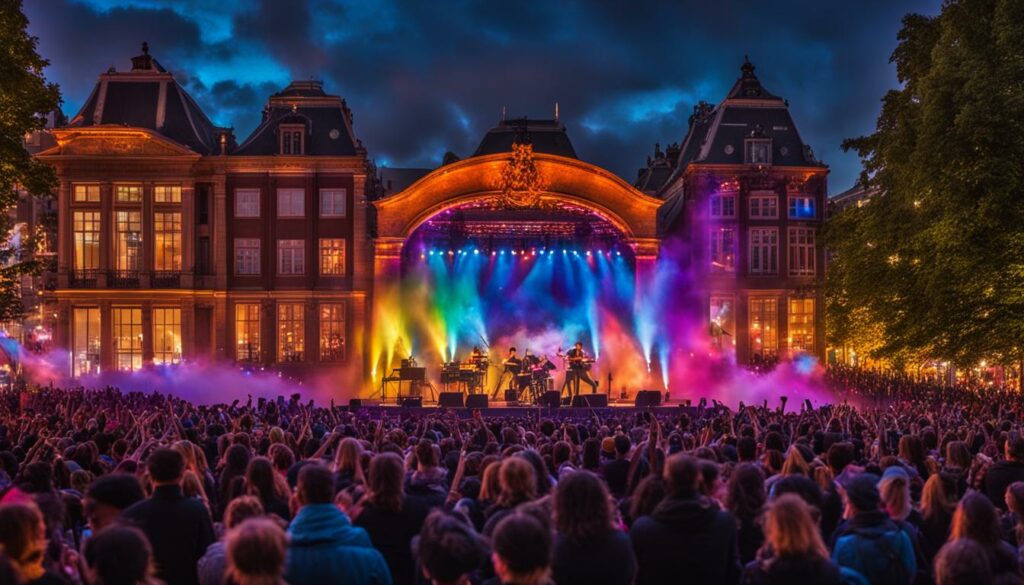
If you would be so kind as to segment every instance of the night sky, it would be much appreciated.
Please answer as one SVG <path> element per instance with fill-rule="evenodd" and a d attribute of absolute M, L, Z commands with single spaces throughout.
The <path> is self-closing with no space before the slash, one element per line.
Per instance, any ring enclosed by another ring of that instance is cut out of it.
<path fill-rule="evenodd" d="M 737 0 L 630 2 L 622 0 L 528 1 L 211 0 L 26 0 L 25 8 L 42 55 L 52 61 L 47 76 L 61 85 L 68 115 L 76 113 L 102 72 L 112 66 L 127 71 L 143 40 L 149 41 L 151 52 L 183 84 L 215 123 L 234 127 L 240 143 L 257 124 L 267 97 L 294 79 L 323 79 L 327 91 L 345 96 L 354 113 L 355 130 L 379 165 L 437 167 L 446 150 L 467 157 L 506 107 L 509 116 L 552 117 L 556 100 L 579 157 L 610 169 L 631 182 L 655 144 L 682 141 L 692 106 L 700 99 L 718 103 L 738 76 L 744 54 L 749 55 L 765 88 L 788 99 L 801 136 L 831 168 L 830 193 L 839 193 L 852 185 L 860 169 L 857 157 L 840 149 L 842 139 L 872 131 L 883 93 L 898 84 L 889 59 L 905 12 L 937 13 L 941 0 L 835 2 L 831 1 L 743 2 Z"/>

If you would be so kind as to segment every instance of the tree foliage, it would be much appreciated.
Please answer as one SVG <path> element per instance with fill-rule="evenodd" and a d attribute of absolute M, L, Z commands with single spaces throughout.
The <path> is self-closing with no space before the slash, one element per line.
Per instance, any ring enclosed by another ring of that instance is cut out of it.
<path fill-rule="evenodd" d="M 21 314 L 20 278 L 39 269 L 33 257 L 32 237 L 12 237 L 11 211 L 19 201 L 19 189 L 34 197 L 50 197 L 57 186 L 56 175 L 51 167 L 33 158 L 25 148 L 24 137 L 31 132 L 44 128 L 47 114 L 56 110 L 60 104 L 60 94 L 57 86 L 47 81 L 42 71 L 49 63 L 36 52 L 37 39 L 27 33 L 28 21 L 23 12 L 20 0 L 0 0 L 0 82 L 0 228 L 5 236 L 0 248 L 0 320 L 17 319 Z"/>
<path fill-rule="evenodd" d="M 842 211 L 829 222 L 824 239 L 832 252 L 827 285 L 828 317 L 840 327 L 833 328 L 834 342 L 850 342 L 861 331 L 853 325 L 866 314 L 881 331 L 881 343 L 872 351 L 875 357 L 927 356 L 970 366 L 983 359 L 1006 364 L 1024 359 L 1024 3 L 1017 0 L 948 0 L 936 17 L 906 15 L 893 58 L 902 87 L 885 94 L 875 133 L 846 141 L 843 148 L 856 150 L 863 160 L 862 182 L 880 192 L 867 205 Z"/>

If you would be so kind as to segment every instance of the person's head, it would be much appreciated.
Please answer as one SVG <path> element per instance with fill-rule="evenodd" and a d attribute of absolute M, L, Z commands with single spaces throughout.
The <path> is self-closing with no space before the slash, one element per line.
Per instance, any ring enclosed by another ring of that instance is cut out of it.
<path fill-rule="evenodd" d="M 438 466 L 438 458 L 434 448 L 433 442 L 427 439 L 421 439 L 417 444 L 415 448 L 415 452 L 418 469 L 424 470 Z"/>
<path fill-rule="evenodd" d="M 148 457 L 146 463 L 147 471 L 151 480 L 155 486 L 178 484 L 181 482 L 185 468 L 185 460 L 179 452 L 170 448 L 157 448 Z"/>
<path fill-rule="evenodd" d="M 531 515 L 523 513 L 514 513 L 499 521 L 492 536 L 492 560 L 495 572 L 503 583 L 513 582 L 522 585 L 532 585 L 544 582 L 548 576 L 552 546 L 552 536 L 549 528 Z"/>
<path fill-rule="evenodd" d="M 853 444 L 849 442 L 838 442 L 830 445 L 826 454 L 826 460 L 829 467 L 835 476 L 840 475 L 845 468 L 854 461 L 855 455 L 855 449 Z"/>
<path fill-rule="evenodd" d="M 794 475 L 809 475 L 809 467 L 799 449 L 794 446 L 789 449 L 784 462 L 781 468 L 781 473 L 783 476 Z"/>
<path fill-rule="evenodd" d="M 285 443 L 273 443 L 268 450 L 268 456 L 271 460 L 276 470 L 281 473 L 285 473 L 295 464 L 295 457 L 293 452 Z"/>
<path fill-rule="evenodd" d="M 995 548 L 1001 540 L 1001 533 L 998 512 L 989 499 L 984 495 L 978 492 L 970 492 L 962 498 L 954 513 L 950 533 L 950 540 L 965 538 L 972 539 L 990 550 Z"/>
<path fill-rule="evenodd" d="M 335 470 L 339 473 L 349 473 L 354 474 L 360 465 L 363 452 L 362 446 L 358 440 L 352 437 L 345 437 L 340 443 L 338 447 L 335 459 Z"/>
<path fill-rule="evenodd" d="M 666 496 L 666 486 L 665 481 L 662 477 L 652 474 L 650 474 L 639 483 L 630 500 L 629 517 L 634 520 L 640 517 L 652 514 L 657 507 Z"/>
<path fill-rule="evenodd" d="M 666 485 L 667 495 L 671 497 L 692 497 L 696 495 L 701 477 L 700 465 L 698 460 L 691 456 L 680 453 L 667 458 L 663 474 Z"/>
<path fill-rule="evenodd" d="M 499 474 L 500 493 L 499 503 L 506 506 L 514 506 L 533 499 L 536 495 L 536 487 L 535 472 L 533 467 L 527 460 L 517 457 L 510 457 L 502 462 Z"/>
<path fill-rule="evenodd" d="M 23 582 L 37 579 L 44 574 L 43 562 L 46 545 L 46 530 L 42 514 L 33 503 L 12 503 L 0 505 L 0 548 L 14 564 Z"/>
<path fill-rule="evenodd" d="M 143 489 L 137 478 L 133 475 L 122 473 L 115 473 L 108 475 L 100 476 L 91 483 L 85 495 L 84 502 L 84 516 L 94 533 L 101 531 L 112 523 L 124 509 L 146 498 Z"/>
<path fill-rule="evenodd" d="M 287 547 L 287 540 L 284 532 L 278 523 L 268 518 L 250 518 L 230 530 L 226 537 L 226 546 L 227 574 L 233 582 L 239 585 L 276 585 L 283 582 L 282 577 L 284 570 Z"/>
<path fill-rule="evenodd" d="M 589 438 L 584 441 L 583 445 L 582 468 L 589 470 L 596 470 L 600 468 L 601 462 L 601 442 L 595 438 Z"/>
<path fill-rule="evenodd" d="M 910 477 L 900 465 L 893 465 L 886 469 L 882 476 L 878 486 L 880 498 L 884 507 L 890 518 L 896 521 L 903 521 L 909 516 L 912 510 L 912 502 L 910 490 Z"/>
<path fill-rule="evenodd" d="M 737 448 L 737 456 L 740 462 L 752 462 L 756 460 L 757 447 L 757 443 L 754 437 L 746 436 L 742 436 L 737 441 L 736 450 Z"/>
<path fill-rule="evenodd" d="M 878 511 L 880 504 L 880 497 L 877 485 L 879 480 L 878 476 L 870 473 L 861 473 L 846 481 L 842 488 L 846 509 L 846 516 L 851 517 L 861 513 Z"/>
<path fill-rule="evenodd" d="M 517 351 L 517 348 L 513 346 L 509 348 L 508 353 L 513 356 L 516 355 Z"/>
<path fill-rule="evenodd" d="M 135 585 L 145 583 L 153 574 L 151 547 L 145 535 L 137 528 L 120 524 L 116 524 L 91 537 L 86 541 L 84 549 L 84 558 L 90 582 L 99 585 Z"/>
<path fill-rule="evenodd" d="M 953 507 L 946 493 L 946 489 L 941 475 L 937 473 L 931 475 L 922 488 L 921 497 L 921 512 L 923 517 L 927 519 L 938 517 L 943 517 L 948 518 L 952 511 Z M 1024 487 L 1024 482 L 1020 482 L 1023 489 Z"/>
<path fill-rule="evenodd" d="M 972 539 L 962 538 L 947 542 L 938 552 L 934 561 L 934 576 L 936 585 L 986 585 L 992 583 L 993 579 L 992 570 L 988 555 L 983 547 Z"/>
<path fill-rule="evenodd" d="M 768 505 L 764 518 L 764 534 L 766 543 L 770 544 L 773 552 L 780 558 L 814 556 L 820 558 L 827 558 L 828 554 L 810 506 L 799 495 L 791 493 L 782 495 L 776 498 Z"/>
<path fill-rule="evenodd" d="M 250 461 L 246 471 L 245 481 L 248 493 L 258 497 L 263 501 L 267 501 L 276 497 L 284 499 L 286 489 L 283 479 L 275 471 L 272 463 L 267 457 L 254 457 Z"/>
<path fill-rule="evenodd" d="M 369 467 L 368 488 L 368 499 L 376 507 L 390 511 L 400 511 L 404 498 L 404 484 L 405 478 L 403 462 L 398 455 L 391 453 L 382 453 L 372 459 Z"/>
<path fill-rule="evenodd" d="M 576 543 L 585 543 L 606 536 L 613 528 L 613 512 L 611 498 L 603 481 L 595 475 L 587 471 L 578 471 L 570 474 L 557 483 L 554 495 L 554 516 L 556 529 L 563 536 Z"/>
<path fill-rule="evenodd" d="M 1006 459 L 1017 462 L 1024 462 L 1024 436 L 1016 433 L 1011 433 L 1011 435 L 1006 442 L 1004 450 L 1004 454 Z"/>
<path fill-rule="evenodd" d="M 764 485 L 764 480 L 761 469 L 754 463 L 742 463 L 733 470 L 729 478 L 726 503 L 729 510 L 738 517 L 752 519 L 757 517 L 761 512 L 766 500 L 766 495 Z"/>
<path fill-rule="evenodd" d="M 614 443 L 616 458 L 623 459 L 627 457 L 631 448 L 631 443 L 629 437 L 623 434 L 619 434 L 614 437 Z"/>
<path fill-rule="evenodd" d="M 311 463 L 303 466 L 299 472 L 296 493 L 300 506 L 319 504 L 331 504 L 335 493 L 333 475 L 327 467 L 318 463 Z"/>
<path fill-rule="evenodd" d="M 467 585 L 469 575 L 480 567 L 486 559 L 488 551 L 486 544 L 462 515 L 437 509 L 430 513 L 425 520 L 419 535 L 414 541 L 413 546 L 417 560 L 425 577 L 435 585 Z"/>
<path fill-rule="evenodd" d="M 583 348 L 583 344 L 581 341 L 577 341 L 574 346 L 576 348 L 574 349 L 580 350 Z"/>
<path fill-rule="evenodd" d="M 256 496 L 248 495 L 237 497 L 230 502 L 225 510 L 223 519 L 225 528 L 230 529 L 240 524 L 246 519 L 263 516 L 265 511 L 261 502 Z"/>
<path fill-rule="evenodd" d="M 485 502 L 496 502 L 501 494 L 500 475 L 501 462 L 495 461 L 484 467 L 481 479 L 481 489 L 479 497 L 480 501 Z"/>
<path fill-rule="evenodd" d="M 946 448 L 946 465 L 965 470 L 970 469 L 972 457 L 968 444 L 964 441 L 951 441 Z"/>

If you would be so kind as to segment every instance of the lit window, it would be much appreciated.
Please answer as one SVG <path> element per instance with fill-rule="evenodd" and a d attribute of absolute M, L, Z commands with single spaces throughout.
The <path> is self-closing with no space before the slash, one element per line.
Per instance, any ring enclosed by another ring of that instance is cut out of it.
<path fill-rule="evenodd" d="M 158 271 L 179 272 L 181 268 L 182 235 L 181 228 L 181 212 L 154 212 L 154 250 L 155 254 L 154 268 Z"/>
<path fill-rule="evenodd" d="M 336 362 L 345 360 L 345 305 L 340 303 L 325 303 L 320 305 L 320 360 L 326 362 Z"/>
<path fill-rule="evenodd" d="M 735 210 L 736 194 L 715 194 L 710 197 L 710 216 L 716 218 L 732 218 L 736 216 Z"/>
<path fill-rule="evenodd" d="M 280 153 L 284 155 L 303 155 L 304 129 L 302 125 L 280 125 Z"/>
<path fill-rule="evenodd" d="M 259 189 L 237 189 L 235 192 L 235 217 L 243 218 L 256 217 L 260 217 L 260 193 Z"/>
<path fill-rule="evenodd" d="M 774 228 L 750 228 L 749 233 L 749 272 L 753 274 L 776 274 L 778 270 L 778 230 Z"/>
<path fill-rule="evenodd" d="M 790 298 L 788 305 L 788 333 L 789 349 L 794 352 L 813 352 L 814 348 L 814 298 Z"/>
<path fill-rule="evenodd" d="M 792 219 L 815 219 L 816 215 L 815 210 L 815 199 L 811 196 L 791 196 L 788 201 L 788 217 Z"/>
<path fill-rule="evenodd" d="M 303 362 L 304 346 L 304 305 L 300 303 L 278 304 L 278 362 Z"/>
<path fill-rule="evenodd" d="M 73 188 L 73 199 L 75 202 L 100 203 L 100 185 L 96 184 L 75 184 Z"/>
<path fill-rule="evenodd" d="M 142 201 L 142 193 L 141 186 L 137 185 L 116 185 L 115 187 L 116 201 L 120 203 L 137 203 Z"/>
<path fill-rule="evenodd" d="M 140 307 L 115 307 L 111 309 L 113 332 L 112 330 L 115 353 L 115 366 L 117 370 L 126 371 L 135 371 L 142 368 L 142 344 L 143 340 L 142 321 L 142 311 Z"/>
<path fill-rule="evenodd" d="M 100 236 L 101 214 L 97 211 L 76 211 L 73 215 L 74 245 L 75 246 L 74 269 L 79 272 L 99 270 L 100 244 Z"/>
<path fill-rule="evenodd" d="M 72 334 L 73 338 L 72 357 L 72 376 L 76 377 L 100 373 L 101 324 L 99 307 L 74 307 L 73 312 L 73 327 Z"/>
<path fill-rule="evenodd" d="M 304 204 L 305 194 L 302 189 L 278 189 L 277 194 L 278 199 L 277 206 L 277 213 L 279 217 L 304 217 Z"/>
<path fill-rule="evenodd" d="M 751 354 L 766 358 L 775 356 L 778 348 L 777 313 L 777 298 L 757 298 L 751 297 L 748 302 L 749 330 Z"/>
<path fill-rule="evenodd" d="M 778 219 L 778 196 L 773 194 L 769 195 L 752 194 L 749 198 L 749 217 L 753 219 Z"/>
<path fill-rule="evenodd" d="M 182 347 L 181 340 L 181 308 L 154 308 L 152 312 L 153 330 L 153 363 L 159 365 L 180 364 Z"/>
<path fill-rule="evenodd" d="M 304 258 L 305 260 L 304 240 L 278 240 L 278 274 L 285 275 L 299 275 L 304 274 Z"/>
<path fill-rule="evenodd" d="M 713 271 L 733 272 L 735 268 L 735 230 L 730 227 L 714 228 L 711 233 L 711 267 Z"/>
<path fill-rule="evenodd" d="M 320 239 L 320 269 L 321 275 L 328 276 L 340 276 L 345 274 L 345 239 Z"/>
<path fill-rule="evenodd" d="M 240 275 L 259 275 L 261 262 L 260 245 L 260 240 L 257 238 L 235 238 L 235 274 Z"/>
<path fill-rule="evenodd" d="M 180 203 L 182 200 L 182 191 L 180 186 L 176 185 L 158 185 L 154 187 L 154 201 L 157 203 Z"/>
<path fill-rule="evenodd" d="M 712 296 L 710 300 L 709 313 L 709 331 L 715 345 L 720 349 L 735 346 L 735 325 L 733 305 L 733 299 L 729 297 L 720 297 Z"/>
<path fill-rule="evenodd" d="M 757 139 L 749 139 L 745 141 L 745 163 L 755 165 L 771 165 L 771 140 Z"/>
<path fill-rule="evenodd" d="M 320 213 L 322 217 L 344 217 L 346 214 L 346 208 L 347 192 L 343 189 L 338 190 L 320 190 Z"/>
<path fill-rule="evenodd" d="M 235 305 L 235 330 L 236 360 L 240 362 L 257 362 L 260 358 L 260 305 L 256 303 L 240 303 Z"/>
<path fill-rule="evenodd" d="M 120 272 L 138 272 L 141 268 L 142 242 L 142 224 L 140 211 L 116 211 L 115 216 L 115 229 L 116 233 L 115 246 L 115 252 L 116 256 L 115 269 Z"/>
<path fill-rule="evenodd" d="M 789 275 L 815 275 L 815 231 L 811 228 L 789 228 Z"/>

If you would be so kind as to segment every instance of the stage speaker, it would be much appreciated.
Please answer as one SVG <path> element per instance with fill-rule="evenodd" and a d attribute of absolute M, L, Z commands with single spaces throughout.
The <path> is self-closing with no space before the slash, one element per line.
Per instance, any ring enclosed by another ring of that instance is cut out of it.
<path fill-rule="evenodd" d="M 640 390 L 635 397 L 635 407 L 642 408 L 657 407 L 661 405 L 662 394 L 658 391 L 650 390 Z"/>
<path fill-rule="evenodd" d="M 466 399 L 466 408 L 475 409 L 481 409 L 488 408 L 488 396 L 485 394 L 469 394 Z"/>
<path fill-rule="evenodd" d="M 416 396 L 412 397 L 403 397 L 400 404 L 402 408 L 422 408 L 422 396 Z"/>
<path fill-rule="evenodd" d="M 439 394 L 438 405 L 439 407 L 450 408 L 462 408 L 464 405 L 464 398 L 462 392 L 442 392 Z"/>
<path fill-rule="evenodd" d="M 575 396 L 572 400 L 572 407 L 608 408 L 608 398 L 607 394 L 592 393 L 594 394 L 582 394 Z"/>
<path fill-rule="evenodd" d="M 357 410 L 362 407 L 362 400 L 357 398 L 352 398 L 354 399 L 350 399 L 348 407 L 350 412 Z"/>
<path fill-rule="evenodd" d="M 504 398 L 505 402 L 510 403 L 518 403 L 519 398 L 519 394 L 517 390 L 513 389 L 506 389 L 504 393 Z"/>
<path fill-rule="evenodd" d="M 560 397 L 560 392 L 556 391 L 548 391 L 543 393 L 539 400 L 539 404 L 544 407 L 555 408 L 559 407 L 561 402 Z"/>

